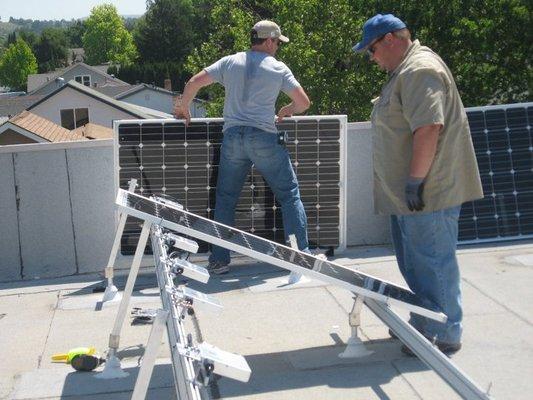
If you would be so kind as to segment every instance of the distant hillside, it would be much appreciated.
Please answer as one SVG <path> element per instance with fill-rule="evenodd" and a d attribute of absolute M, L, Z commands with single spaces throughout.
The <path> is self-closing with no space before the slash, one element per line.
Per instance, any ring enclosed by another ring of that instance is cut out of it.
<path fill-rule="evenodd" d="M 70 26 L 75 24 L 77 20 L 74 19 L 70 20 L 38 20 L 24 19 L 20 18 L 18 19 L 11 17 L 8 23 L 0 21 L 0 45 L 4 42 L 9 34 L 16 30 L 25 30 L 34 32 L 39 35 L 43 29 L 50 27 L 63 28 L 67 28 Z M 134 25 L 135 20 L 141 16 L 137 15 L 125 15 L 123 17 L 127 25 L 131 27 Z M 85 20 L 87 18 L 81 18 L 81 20 Z"/>
<path fill-rule="evenodd" d="M 17 19 L 11 17 L 9 22 L 0 22 L 0 31 L 3 31 L 2 27 L 5 25 L 7 27 L 4 29 L 10 33 L 14 30 L 18 29 L 22 29 L 34 32 L 37 34 L 41 33 L 43 29 L 51 27 L 62 28 L 66 28 L 74 24 L 77 21 L 73 20 L 68 21 L 66 20 L 43 20 L 21 19 L 23 18 Z"/>
<path fill-rule="evenodd" d="M 19 27 L 15 24 L 8 22 L 1 22 L 0 20 L 0 43 L 4 42 L 9 34 Z"/>

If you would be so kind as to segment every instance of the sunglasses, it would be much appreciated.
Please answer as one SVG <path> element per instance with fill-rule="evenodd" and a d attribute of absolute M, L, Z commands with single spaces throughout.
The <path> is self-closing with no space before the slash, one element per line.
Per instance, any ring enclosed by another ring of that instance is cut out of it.
<path fill-rule="evenodd" d="M 383 40 L 386 35 L 386 34 L 382 36 L 375 41 L 368 47 L 366 51 L 369 56 L 373 56 L 376 50 L 375 46 L 376 46 L 377 42 L 378 43 L 382 40 Z"/>

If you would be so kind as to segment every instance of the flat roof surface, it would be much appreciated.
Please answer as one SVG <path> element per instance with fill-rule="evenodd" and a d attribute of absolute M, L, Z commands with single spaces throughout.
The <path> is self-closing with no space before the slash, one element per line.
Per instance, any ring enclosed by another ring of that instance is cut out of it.
<path fill-rule="evenodd" d="M 203 340 L 222 349 L 244 355 L 252 370 L 251 381 L 244 383 L 218 377 L 212 388 L 213 398 L 236 399 L 455 399 L 459 398 L 436 374 L 417 359 L 402 355 L 400 342 L 389 337 L 387 328 L 365 307 L 362 314 L 361 336 L 372 355 L 356 359 L 338 358 L 351 334 L 347 319 L 353 303 L 351 292 L 316 281 L 287 286 L 288 272 L 241 256 L 235 258 L 229 275 L 212 276 L 207 285 L 193 283 L 191 287 L 216 296 L 225 307 L 221 314 L 198 310 L 196 314 Z M 96 372 L 75 372 L 69 365 L 52 363 L 51 356 L 79 346 L 95 346 L 101 354 L 107 350 L 109 337 L 118 307 L 116 302 L 107 303 L 99 312 L 95 309 L 103 294 L 92 291 L 103 286 L 101 277 L 93 275 L 77 276 L 67 278 L 0 283 L 0 398 L 17 399 L 130 399 L 151 325 L 131 325 L 129 315 L 122 331 L 120 346 L 121 365 L 131 374 L 127 378 L 104 381 L 94 379 Z M 451 359 L 494 399 L 530 399 L 533 388 L 533 241 L 489 246 L 463 247 L 458 253 L 461 267 L 464 308 L 464 326 L 463 349 Z M 351 248 L 335 258 L 340 263 L 404 285 L 390 249 L 385 247 Z M 149 399 L 173 399 L 172 374 L 165 334 L 165 343 L 161 345 L 148 396 Z M 131 306 L 156 309 L 160 304 L 154 273 L 147 267 L 138 278 Z M 119 276 L 114 280 L 121 291 L 124 287 L 125 276 Z M 199 265 L 205 264 L 205 257 L 192 257 Z"/>

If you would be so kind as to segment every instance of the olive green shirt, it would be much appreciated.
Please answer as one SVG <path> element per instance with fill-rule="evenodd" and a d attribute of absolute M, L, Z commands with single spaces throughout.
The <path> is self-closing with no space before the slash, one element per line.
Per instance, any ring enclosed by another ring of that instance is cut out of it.
<path fill-rule="evenodd" d="M 390 74 L 379 98 L 375 99 L 372 114 L 374 182 L 374 205 L 376 213 L 400 215 L 411 213 L 406 206 L 404 188 L 409 175 L 412 155 L 414 132 L 423 125 L 442 124 L 434 159 L 425 181 L 423 196 L 425 204 L 424 213 L 444 209 L 483 197 L 479 173 L 466 114 L 451 72 L 439 56 L 430 49 L 420 45 L 417 39 L 408 49 L 401 64 Z"/>

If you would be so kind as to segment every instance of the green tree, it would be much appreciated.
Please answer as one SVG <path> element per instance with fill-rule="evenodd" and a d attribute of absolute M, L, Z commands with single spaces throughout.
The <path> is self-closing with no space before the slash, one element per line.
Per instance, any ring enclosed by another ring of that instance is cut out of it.
<path fill-rule="evenodd" d="M 368 93 L 376 84 L 376 75 L 365 73 L 370 70 L 368 63 L 362 61 L 358 72 L 354 68 L 355 58 L 350 50 L 354 40 L 349 34 L 362 19 L 347 0 L 307 0 L 293 1 L 274 0 L 270 2 L 250 2 L 243 6 L 240 2 L 233 0 L 216 0 L 213 5 L 209 23 L 213 28 L 213 32 L 206 43 L 194 51 L 188 59 L 185 67 L 193 74 L 224 55 L 239 51 L 244 51 L 250 47 L 250 30 L 254 23 L 261 19 L 272 19 L 281 25 L 283 32 L 291 39 L 290 43 L 281 46 L 276 58 L 286 62 L 312 99 L 312 105 L 309 113 L 333 114 L 348 113 L 355 109 L 359 110 L 362 102 L 370 104 L 368 99 L 361 99 L 360 92 Z M 208 109 L 209 115 L 220 116 L 222 111 L 223 90 L 220 85 L 213 85 L 205 90 L 211 102 Z M 280 96 L 280 103 L 289 101 L 285 96 Z M 367 112 L 369 107 L 365 105 Z"/>
<path fill-rule="evenodd" d="M 27 82 L 27 78 L 29 74 L 33 74 L 37 72 L 37 61 L 28 44 L 19 38 L 15 43 L 11 44 L 5 52 L 0 60 L 0 84 L 7 86 L 14 90 L 25 90 Z"/>
<path fill-rule="evenodd" d="M 92 9 L 90 17 L 86 20 L 85 24 L 87 29 L 83 37 L 83 45 L 86 55 L 86 59 L 89 64 L 97 64 L 107 62 L 117 63 L 123 65 L 127 65 L 133 62 L 137 56 L 137 51 L 132 39 L 131 34 L 125 29 L 124 24 L 117 12 L 116 8 L 110 4 L 103 4 Z"/>
<path fill-rule="evenodd" d="M 83 47 L 83 41 L 82 39 L 86 29 L 85 23 L 78 19 L 75 23 L 67 28 L 66 33 L 68 47 L 73 48 L 79 48 Z"/>
<path fill-rule="evenodd" d="M 200 44 L 205 37 L 201 35 L 206 26 L 198 23 L 197 15 L 205 19 L 205 14 L 197 13 L 196 10 L 204 10 L 199 0 L 147 0 L 147 11 L 137 22 L 133 33 L 135 42 L 137 46 L 141 60 L 147 62 L 178 61 L 183 61 L 193 48 Z"/>
<path fill-rule="evenodd" d="M 20 38 L 26 42 L 34 52 L 34 47 L 38 41 L 39 39 L 38 35 L 35 32 L 23 29 L 19 31 L 15 32 L 16 36 L 16 38 Z"/>
<path fill-rule="evenodd" d="M 16 32 L 12 32 L 8 34 L 6 43 L 7 43 L 8 46 L 15 43 L 17 39 Z"/>
<path fill-rule="evenodd" d="M 131 84 L 142 82 L 147 83 L 152 83 L 160 87 L 164 87 L 164 80 L 167 78 L 171 79 L 173 89 L 182 88 L 190 75 L 183 71 L 183 63 L 168 61 L 170 62 L 148 63 L 135 63 L 128 66 L 123 66 L 119 69 L 113 66 L 108 69 L 107 73 L 115 75 L 118 78 Z"/>
<path fill-rule="evenodd" d="M 249 28 L 259 19 L 274 19 L 292 42 L 282 46 L 277 56 L 289 66 L 308 93 L 313 103 L 308 113 L 330 114 L 347 113 L 350 120 L 368 120 L 371 108 L 370 100 L 378 95 L 387 75 L 370 62 L 367 57 L 354 54 L 350 48 L 360 39 L 362 26 L 366 20 L 374 14 L 391 12 L 406 21 L 414 37 L 437 52 L 447 62 L 455 76 L 465 106 L 505 103 L 531 100 L 533 77 L 531 57 L 533 46 L 532 14 L 527 0 L 472 0 L 428 1 L 423 4 L 405 0 L 285 0 L 259 1 L 213 0 L 210 4 L 208 23 L 212 31 L 207 40 L 187 57 L 186 68 L 189 73 L 194 73 L 225 55 L 249 48 Z M 223 90 L 220 85 L 212 85 L 204 91 L 211 100 L 209 115 L 218 117 L 222 112 Z"/>
<path fill-rule="evenodd" d="M 38 41 L 33 47 L 38 63 L 39 73 L 47 72 L 58 68 L 67 65 L 68 54 L 67 45 L 67 39 L 65 34 L 65 30 L 57 28 L 45 28 L 42 33 Z"/>

